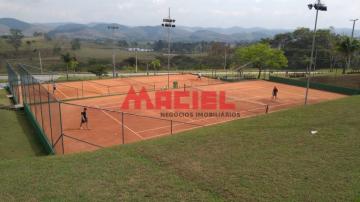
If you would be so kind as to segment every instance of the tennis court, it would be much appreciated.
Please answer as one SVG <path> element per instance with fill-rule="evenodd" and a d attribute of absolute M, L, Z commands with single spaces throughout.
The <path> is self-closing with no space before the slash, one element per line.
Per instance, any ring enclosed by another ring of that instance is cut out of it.
<path fill-rule="evenodd" d="M 171 82 L 176 80 L 180 85 L 186 85 L 185 89 L 181 88 L 168 90 L 172 92 L 187 90 L 191 92 L 222 91 L 226 91 L 226 98 L 227 102 L 235 103 L 236 109 L 231 111 L 191 109 L 183 110 L 146 109 L 146 103 L 142 101 L 142 109 L 136 109 L 126 110 L 120 109 L 123 103 L 131 86 L 138 90 L 143 87 L 148 89 L 150 85 L 159 86 L 159 90 L 167 85 L 167 76 L 141 77 L 90 81 L 92 82 L 85 81 L 86 85 L 94 86 L 91 90 L 98 91 L 105 89 L 100 87 L 101 85 L 111 87 L 118 87 L 117 95 L 65 101 L 61 102 L 62 124 L 64 136 L 64 153 L 69 153 L 95 150 L 99 148 L 107 147 L 155 138 L 173 134 L 184 131 L 206 126 L 222 123 L 236 119 L 249 117 L 277 111 L 303 105 L 305 88 L 264 81 L 248 81 L 233 83 L 224 83 L 220 81 L 212 79 L 204 78 L 200 80 L 193 75 L 172 75 L 170 78 Z M 338 94 L 316 90 L 310 90 L 310 96 L 309 103 L 312 104 L 340 98 L 346 96 Z M 89 120 L 88 128 L 80 129 L 80 114 L 84 107 L 86 107 Z M 60 98 L 73 98 L 75 94 L 67 91 L 62 91 L 62 93 L 56 94 Z M 272 99 L 272 90 L 275 85 L 279 90 L 278 100 Z M 156 96 L 157 88 L 156 86 L 154 90 L 148 92 L 150 99 L 155 102 Z M 71 82 L 65 84 L 77 88 L 80 87 L 79 82 Z M 185 102 L 191 102 L 190 97 L 181 101 Z M 58 84 L 59 90 L 64 90 Z M 120 93 L 120 85 L 121 89 L 124 93 Z M 106 90 L 102 91 L 106 94 Z"/>
<path fill-rule="evenodd" d="M 126 94 L 129 90 L 129 86 L 133 86 L 136 91 L 140 91 L 141 88 L 145 87 L 147 91 L 154 91 L 159 90 L 166 89 L 168 84 L 168 79 L 167 75 L 163 75 L 159 76 L 153 76 L 131 77 L 111 79 L 93 80 L 82 81 L 72 82 L 61 82 L 55 84 L 56 89 L 54 92 L 53 89 L 54 85 L 52 84 L 44 84 L 44 86 L 49 92 L 53 92 L 56 97 L 60 100 L 75 99 L 90 97 L 113 95 Z M 198 86 L 211 85 L 223 83 L 223 81 L 204 77 L 198 80 L 197 76 L 188 74 L 182 75 L 170 75 L 169 80 L 169 84 L 172 89 L 175 81 L 177 84 L 177 88 L 182 88 L 187 87 Z"/>

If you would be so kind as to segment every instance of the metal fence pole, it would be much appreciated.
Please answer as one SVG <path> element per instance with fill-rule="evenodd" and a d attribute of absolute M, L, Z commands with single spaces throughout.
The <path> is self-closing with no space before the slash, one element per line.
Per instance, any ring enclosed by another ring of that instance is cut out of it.
<path fill-rule="evenodd" d="M 35 107 L 35 113 L 34 111 L 35 115 L 35 118 L 38 122 L 37 118 L 37 114 L 36 103 L 36 99 L 35 95 L 36 97 L 35 93 L 34 80 L 34 79 L 31 75 L 31 79 L 32 83 L 31 82 L 33 89 L 33 98 L 34 102 L 33 103 Z"/>
<path fill-rule="evenodd" d="M 122 143 L 125 144 L 125 138 L 124 135 L 125 137 L 124 128 L 124 112 L 122 112 Z"/>
<path fill-rule="evenodd" d="M 48 105 L 49 111 L 48 109 L 49 113 L 49 117 L 50 127 L 50 131 L 52 146 L 54 148 L 53 136 L 52 123 L 51 113 L 50 98 L 50 94 L 48 91 L 47 95 L 48 93 Z"/>
<path fill-rule="evenodd" d="M 62 152 L 64 155 L 64 136 L 62 124 L 62 114 L 61 107 L 61 103 L 57 101 L 59 108 L 60 122 L 61 140 L 62 138 Z"/>
<path fill-rule="evenodd" d="M 40 105 L 40 110 L 41 120 L 43 132 L 45 132 L 44 123 L 44 119 L 43 121 L 44 117 L 43 119 L 42 105 L 41 92 L 40 87 L 41 89 L 40 83 L 38 83 L 39 91 L 39 99 L 40 103 L 39 107 Z"/>
<path fill-rule="evenodd" d="M 171 136 L 173 133 L 173 120 L 170 120 L 171 124 Z"/>

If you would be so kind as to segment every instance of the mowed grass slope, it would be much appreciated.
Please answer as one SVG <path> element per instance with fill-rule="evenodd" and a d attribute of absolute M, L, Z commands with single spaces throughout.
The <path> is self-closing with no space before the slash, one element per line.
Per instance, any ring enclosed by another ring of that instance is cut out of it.
<path fill-rule="evenodd" d="M 64 156 L 35 158 L 16 160 L 0 161 L 0 201 L 18 200 L 23 201 L 65 201 L 69 200 L 76 201 L 224 201 L 346 201 L 355 201 L 360 199 L 360 118 L 360 96 L 320 104 L 271 114 L 200 129 L 169 137 L 87 153 Z M 310 135 L 310 128 L 320 131 L 315 135 Z"/>
<path fill-rule="evenodd" d="M 28 122 L 23 111 L 12 111 L 4 109 L 0 109 L 0 162 L 4 159 L 11 159 L 18 158 L 35 156 L 44 155 L 44 152 L 36 136 L 35 132 L 32 127 Z M 10 104 L 10 100 L 6 96 L 6 90 L 0 90 L 0 105 L 6 106 Z"/>

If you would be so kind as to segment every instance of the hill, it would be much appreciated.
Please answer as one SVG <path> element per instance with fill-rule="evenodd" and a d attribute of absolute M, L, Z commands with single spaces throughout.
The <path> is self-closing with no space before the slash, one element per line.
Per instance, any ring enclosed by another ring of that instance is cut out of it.
<path fill-rule="evenodd" d="M 200 129 L 169 137 L 87 153 L 64 156 L 30 158 L 0 161 L 0 201 L 7 201 L 157 201 L 357 201 L 360 197 L 360 158 L 360 141 L 358 120 L 360 97 L 358 96 L 331 102 L 274 113 L 266 116 L 240 120 L 220 125 Z M 320 132 L 314 136 L 309 133 L 310 128 Z"/>

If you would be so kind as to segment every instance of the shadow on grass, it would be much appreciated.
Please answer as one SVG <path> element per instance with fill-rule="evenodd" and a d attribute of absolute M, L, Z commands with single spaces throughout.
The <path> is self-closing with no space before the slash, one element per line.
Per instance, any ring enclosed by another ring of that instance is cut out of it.
<path fill-rule="evenodd" d="M 29 120 L 27 119 L 24 111 L 16 111 L 16 117 L 23 133 L 24 135 L 27 139 L 31 148 L 35 155 L 36 156 L 42 156 L 47 155 L 45 150 L 41 144 L 33 127 L 29 122 Z"/>

